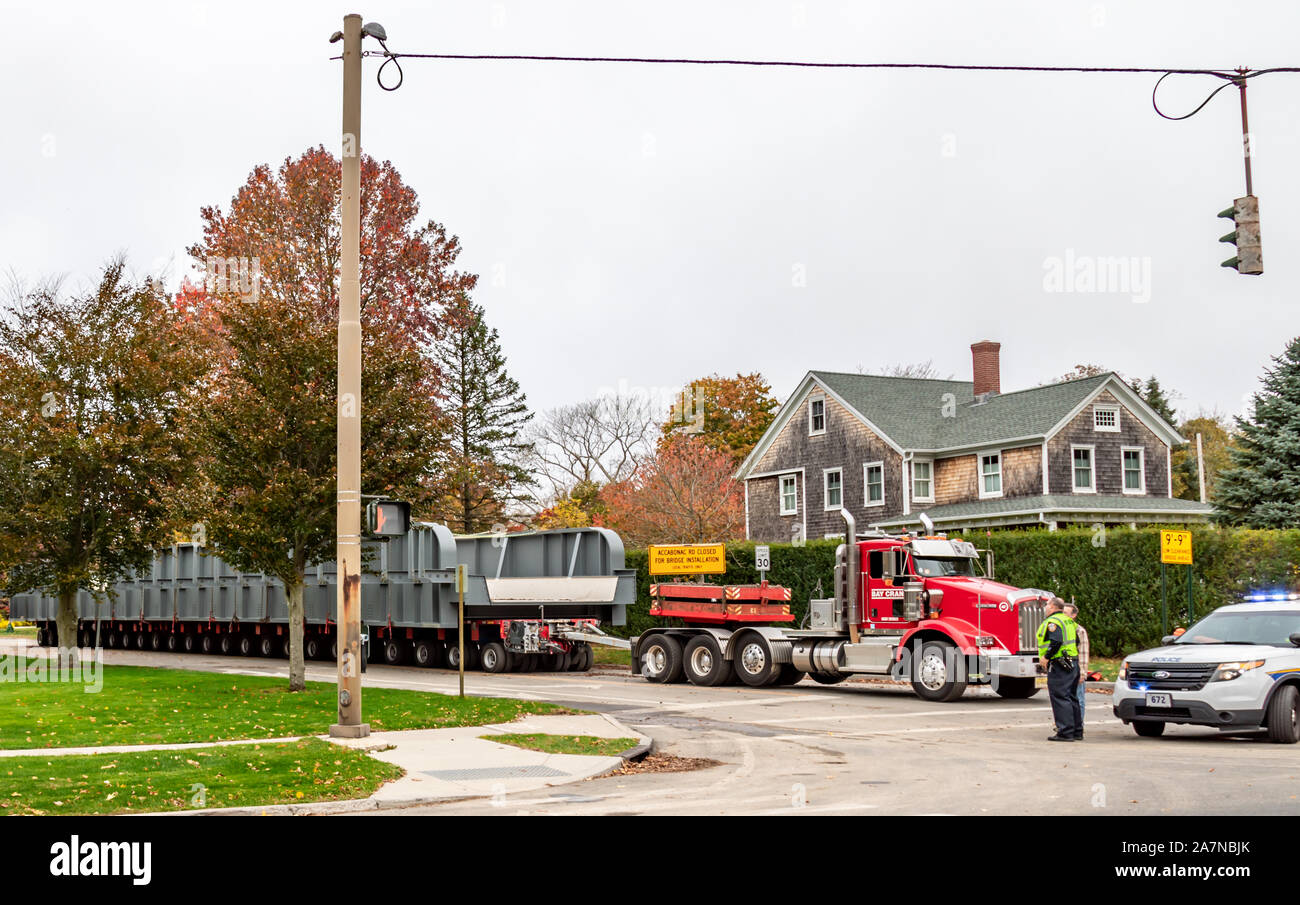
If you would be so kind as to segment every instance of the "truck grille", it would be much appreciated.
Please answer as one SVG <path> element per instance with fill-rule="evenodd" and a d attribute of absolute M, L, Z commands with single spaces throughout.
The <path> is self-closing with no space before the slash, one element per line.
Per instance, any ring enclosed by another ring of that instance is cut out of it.
<path fill-rule="evenodd" d="M 1018 603 L 1020 634 L 1020 650 L 1038 651 L 1037 631 L 1045 618 L 1045 602 L 1040 599 L 1025 599 Z"/>
<path fill-rule="evenodd" d="M 1127 682 L 1130 687 L 1141 685 L 1150 690 L 1199 690 L 1206 684 L 1217 668 L 1217 664 L 1186 663 L 1172 664 L 1137 664 L 1129 663 Z M 1157 678 L 1156 673 L 1164 674 Z"/>

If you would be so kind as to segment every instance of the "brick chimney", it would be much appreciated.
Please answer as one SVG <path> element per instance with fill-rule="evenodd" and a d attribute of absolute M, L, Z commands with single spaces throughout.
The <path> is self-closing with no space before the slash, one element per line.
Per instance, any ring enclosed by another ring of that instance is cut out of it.
<path fill-rule="evenodd" d="M 971 344 L 973 363 L 973 392 L 976 398 L 988 393 L 996 394 L 1000 393 L 1000 368 L 999 361 L 1000 343 L 986 340 Z"/>

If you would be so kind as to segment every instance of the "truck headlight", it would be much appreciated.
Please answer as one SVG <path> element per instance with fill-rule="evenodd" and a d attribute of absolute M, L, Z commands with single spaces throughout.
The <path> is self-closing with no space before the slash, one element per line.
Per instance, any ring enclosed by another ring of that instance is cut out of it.
<path fill-rule="evenodd" d="M 1263 666 L 1265 661 L 1261 659 L 1249 661 L 1240 661 L 1221 663 L 1212 677 L 1211 681 L 1224 681 L 1236 679 L 1246 672 Z"/>

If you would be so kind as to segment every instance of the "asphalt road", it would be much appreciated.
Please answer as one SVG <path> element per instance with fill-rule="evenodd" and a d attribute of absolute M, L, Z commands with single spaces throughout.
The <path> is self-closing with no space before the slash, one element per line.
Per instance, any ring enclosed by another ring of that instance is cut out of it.
<path fill-rule="evenodd" d="M 1112 716 L 1109 695 L 1089 693 L 1085 741 L 1071 744 L 1048 743 L 1051 724 L 1045 689 L 1028 701 L 1005 701 L 985 689 L 969 690 L 961 700 L 946 704 L 924 703 L 905 687 L 859 682 L 824 688 L 808 680 L 789 688 L 662 686 L 613 670 L 584 674 L 466 674 L 466 693 L 543 700 L 606 713 L 653 738 L 660 753 L 720 761 L 720 766 L 689 772 L 615 775 L 557 788 L 552 792 L 413 808 L 402 813 L 503 815 L 532 814 L 972 814 L 1300 814 L 1300 746 L 1273 745 L 1259 735 L 1227 736 L 1210 729 L 1170 726 L 1162 739 L 1142 739 Z M 109 651 L 106 661 L 239 673 L 288 675 L 285 660 Z M 369 665 L 364 685 L 455 692 L 458 678 L 450 671 Z M 333 664 L 310 663 L 309 679 L 334 681 Z"/>

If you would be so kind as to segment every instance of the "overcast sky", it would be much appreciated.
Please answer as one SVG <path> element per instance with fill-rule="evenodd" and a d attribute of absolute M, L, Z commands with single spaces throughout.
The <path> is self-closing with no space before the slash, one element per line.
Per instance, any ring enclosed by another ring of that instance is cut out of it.
<path fill-rule="evenodd" d="M 641 392 L 672 388 L 702 374 L 760 370 L 783 399 L 808 369 L 855 371 L 932 358 L 940 372 L 969 380 L 971 341 L 1001 341 L 1003 391 L 1033 386 L 1087 362 L 1165 382 L 1184 415 L 1205 407 L 1238 413 L 1269 359 L 1299 332 L 1300 261 L 1300 74 L 1264 76 L 1250 84 L 1255 190 L 1260 199 L 1265 275 L 1251 278 L 1218 267 L 1233 251 L 1216 240 L 1232 226 L 1214 216 L 1244 192 L 1238 98 L 1230 88 L 1187 122 L 1161 120 L 1150 107 L 1154 76 L 765 69 L 547 63 L 409 61 L 401 90 L 380 92 L 366 61 L 362 150 L 396 165 L 431 216 L 461 238 L 463 268 L 482 275 L 478 295 L 534 408 L 548 408 L 619 388 Z M 339 153 L 341 67 L 327 38 L 353 10 L 386 27 L 391 51 L 766 58 L 849 61 L 1224 68 L 1299 65 L 1300 5 L 1280 2 L 761 2 L 372 2 L 367 8 L 323 2 L 2 3 L 9 38 L 4 69 L 0 267 L 31 279 L 62 273 L 81 286 L 118 250 L 142 273 L 170 268 L 171 286 L 190 268 L 184 248 L 200 236 L 199 207 L 227 203 L 256 163 L 277 163 L 319 143 Z M 1131 261 L 1129 291 L 1087 291 L 1083 268 L 1105 257 Z M 1180 115 L 1198 104 L 1218 80 L 1175 76 L 1162 86 L 1161 103 Z"/>

